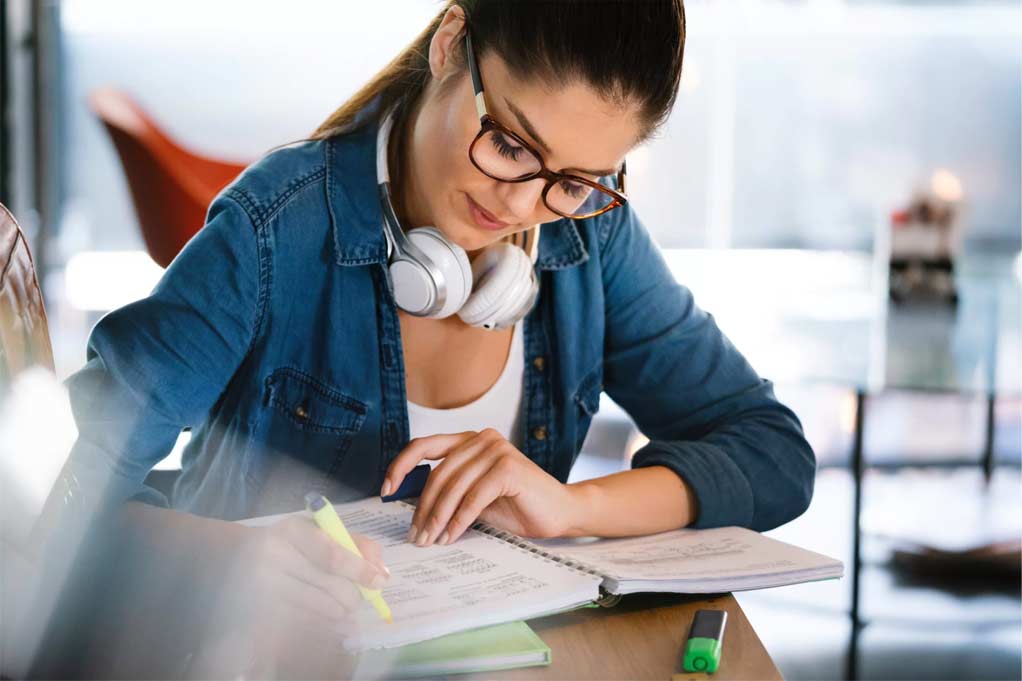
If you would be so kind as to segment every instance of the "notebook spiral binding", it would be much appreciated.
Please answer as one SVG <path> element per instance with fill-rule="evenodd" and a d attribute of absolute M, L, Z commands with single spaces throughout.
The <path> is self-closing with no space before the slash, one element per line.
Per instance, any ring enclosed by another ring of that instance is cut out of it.
<path fill-rule="evenodd" d="M 534 544 L 516 535 L 479 520 L 471 525 L 471 529 L 475 529 L 490 538 L 498 539 L 520 550 L 531 554 L 540 559 L 560 564 L 577 572 L 603 578 L 601 573 L 589 566 L 574 560 L 566 560 L 551 554 Z M 599 587 L 600 595 L 595 602 L 602 607 L 611 607 L 617 604 L 623 597 L 619 594 L 614 594 L 606 591 L 602 585 Z M 414 511 L 415 505 L 402 500 L 397 502 L 406 506 Z"/>
<path fill-rule="evenodd" d="M 472 526 L 472 528 L 488 536 L 502 541 L 513 546 L 522 551 L 535 555 L 537 558 L 562 565 L 579 573 L 603 578 L 603 575 L 593 568 L 586 564 L 575 560 L 561 558 L 549 553 L 533 543 L 505 530 L 502 530 L 483 521 L 476 521 Z M 599 588 L 601 594 L 595 603 L 603 607 L 611 607 L 621 601 L 621 595 L 607 592 L 601 584 Z"/>

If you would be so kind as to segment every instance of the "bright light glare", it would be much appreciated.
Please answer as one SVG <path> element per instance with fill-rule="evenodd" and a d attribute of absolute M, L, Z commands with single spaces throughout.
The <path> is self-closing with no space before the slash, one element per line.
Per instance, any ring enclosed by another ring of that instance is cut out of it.
<path fill-rule="evenodd" d="M 932 177 L 931 183 L 933 193 L 940 199 L 947 202 L 953 202 L 960 201 L 963 196 L 963 189 L 960 180 L 952 173 L 948 169 L 940 168 L 935 171 Z"/>
<path fill-rule="evenodd" d="M 11 384 L 11 389 L 0 407 L 0 485 L 6 492 L 0 496 L 5 522 L 4 531 L 23 541 L 40 512 L 77 436 L 77 432 L 66 388 L 53 374 L 43 368 L 33 368 L 20 373 Z"/>
<path fill-rule="evenodd" d="M 94 311 L 106 311 L 115 309 L 145 297 L 149 294 L 164 272 L 144 251 L 109 251 L 105 252 L 82 252 L 71 257 L 66 265 L 65 274 L 66 296 L 71 305 L 79 310 Z"/>

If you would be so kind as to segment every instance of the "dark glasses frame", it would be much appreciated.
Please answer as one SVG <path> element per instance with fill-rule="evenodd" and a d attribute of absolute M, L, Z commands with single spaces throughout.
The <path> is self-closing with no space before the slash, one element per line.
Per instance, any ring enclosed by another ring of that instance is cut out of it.
<path fill-rule="evenodd" d="M 545 206 L 557 215 L 572 219 L 584 219 L 597 216 L 624 205 L 629 201 L 625 192 L 626 165 L 623 161 L 616 179 L 618 190 L 607 187 L 597 182 L 578 175 L 556 172 L 548 169 L 542 155 L 518 135 L 494 119 L 486 110 L 482 81 L 472 45 L 470 33 L 466 27 L 465 38 L 467 58 L 473 86 L 476 107 L 480 117 L 480 130 L 469 147 L 469 159 L 480 172 L 491 178 L 502 182 L 519 183 L 541 178 L 547 181 L 541 196 Z M 540 170 L 512 179 L 492 175 L 479 165 L 475 158 L 475 147 L 488 133 L 495 130 L 510 138 L 534 157 L 539 162 Z M 610 197 L 610 202 L 599 210 L 588 213 L 565 213 L 551 206 L 547 199 L 548 192 L 560 181 L 565 179 L 585 185 Z"/>

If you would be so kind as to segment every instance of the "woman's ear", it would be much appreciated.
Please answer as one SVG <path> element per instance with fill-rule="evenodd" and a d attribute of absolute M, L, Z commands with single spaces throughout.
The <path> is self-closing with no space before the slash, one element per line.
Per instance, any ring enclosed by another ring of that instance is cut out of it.
<path fill-rule="evenodd" d="M 465 27 L 465 15 L 462 7 L 455 5 L 447 11 L 432 38 L 429 50 L 429 62 L 432 75 L 434 79 L 441 81 L 457 71 L 458 60 L 454 52 L 459 44 L 457 39 L 462 33 Z"/>

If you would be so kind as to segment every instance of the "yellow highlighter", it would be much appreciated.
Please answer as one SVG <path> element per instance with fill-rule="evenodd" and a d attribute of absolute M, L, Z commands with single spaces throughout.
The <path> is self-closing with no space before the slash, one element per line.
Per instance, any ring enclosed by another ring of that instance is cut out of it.
<path fill-rule="evenodd" d="M 310 492 L 305 495 L 306 508 L 311 513 L 316 524 L 342 547 L 350 551 L 361 558 L 362 555 L 331 503 L 322 495 L 314 492 Z M 391 623 L 392 619 L 391 611 L 382 596 L 380 590 L 366 588 L 356 584 L 364 597 L 386 622 Z"/>

